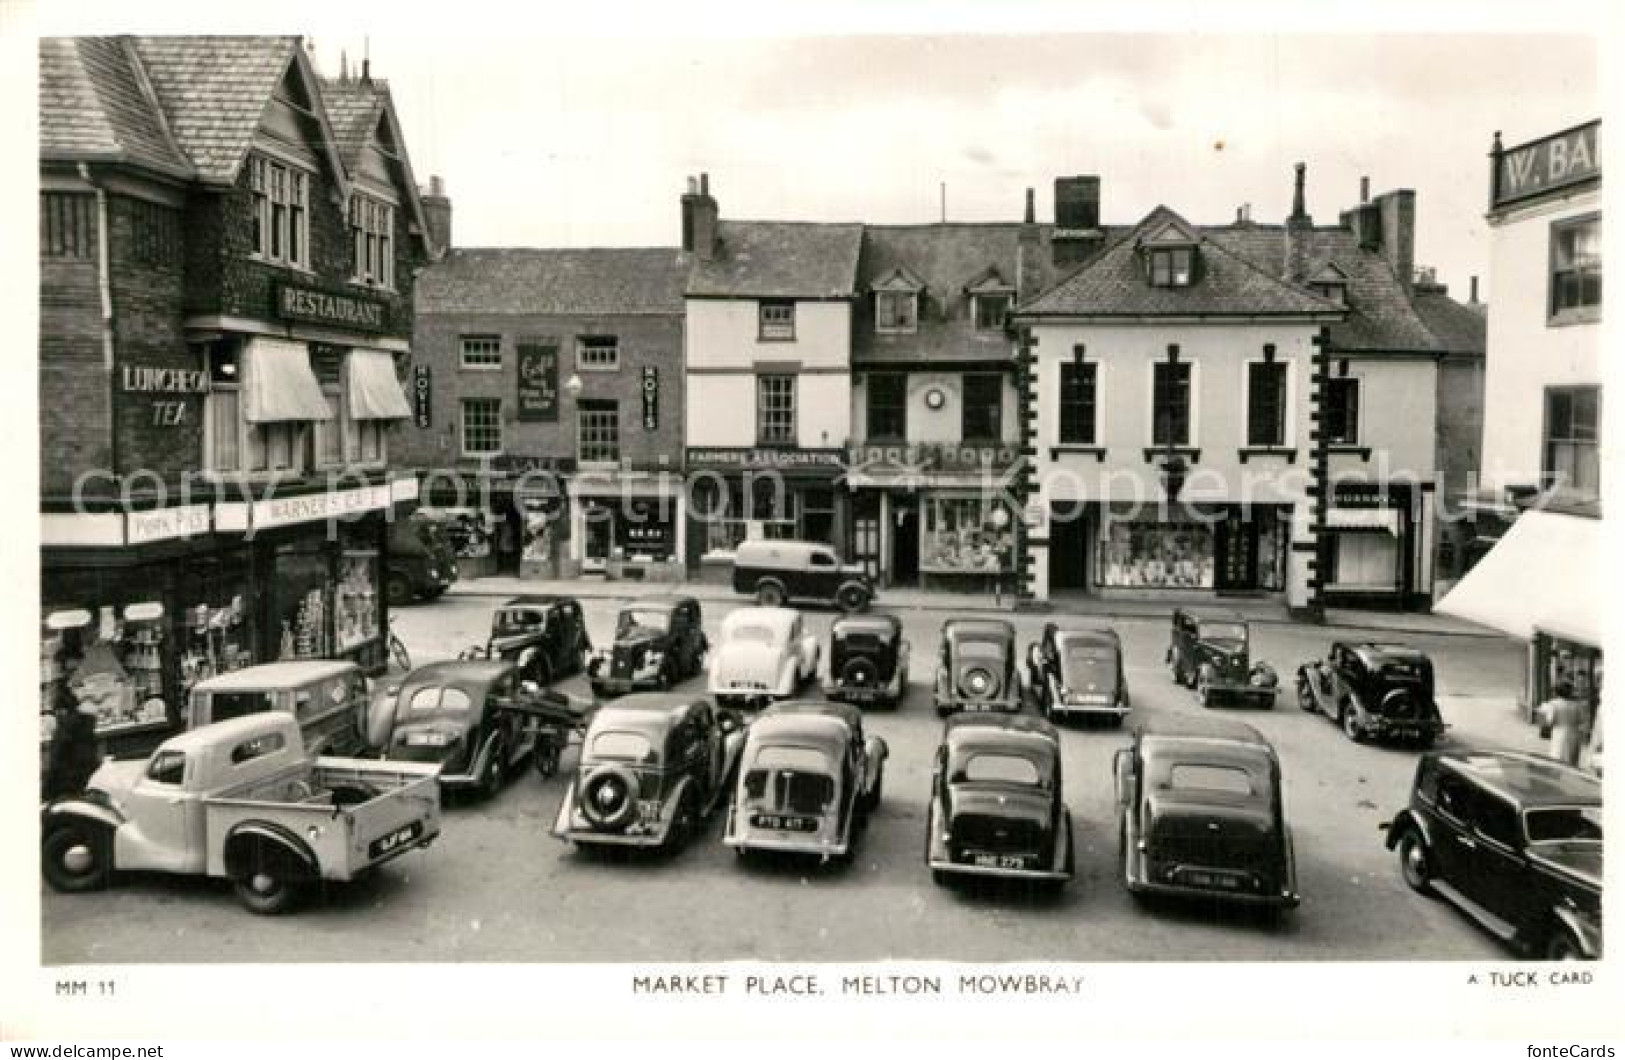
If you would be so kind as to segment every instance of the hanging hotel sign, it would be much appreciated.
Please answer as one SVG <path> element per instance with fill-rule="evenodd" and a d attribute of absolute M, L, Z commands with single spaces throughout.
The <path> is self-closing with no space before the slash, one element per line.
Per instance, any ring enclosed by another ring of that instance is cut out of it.
<path fill-rule="evenodd" d="M 643 427 L 645 431 L 656 431 L 659 427 L 659 367 L 654 365 L 647 365 L 642 368 L 641 377 L 642 410 L 643 414 Z"/>
<path fill-rule="evenodd" d="M 559 416 L 559 393 L 558 380 L 559 358 L 557 345 L 518 344 L 517 349 L 517 384 L 518 418 L 520 422 L 557 423 Z"/>
<path fill-rule="evenodd" d="M 388 305 L 380 300 L 332 292 L 294 283 L 278 283 L 275 289 L 275 312 L 280 319 L 369 331 L 385 331 L 388 326 Z"/>
<path fill-rule="evenodd" d="M 1491 208 L 1601 177 L 1600 122 L 1592 123 L 1499 152 L 1495 156 Z"/>
<path fill-rule="evenodd" d="M 432 388 L 431 366 L 418 365 L 413 368 L 411 391 L 414 424 L 417 428 L 426 429 L 432 427 Z"/>

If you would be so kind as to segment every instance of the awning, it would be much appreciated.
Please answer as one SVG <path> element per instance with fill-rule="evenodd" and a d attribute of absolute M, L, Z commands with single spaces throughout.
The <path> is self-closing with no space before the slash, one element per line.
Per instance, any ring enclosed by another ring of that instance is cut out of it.
<path fill-rule="evenodd" d="M 1521 639 L 1531 639 L 1537 630 L 1593 646 L 1601 646 L 1605 566 L 1603 523 L 1597 519 L 1532 510 L 1523 512 L 1499 541 L 1434 608 L 1435 612 L 1479 623 Z"/>
<path fill-rule="evenodd" d="M 244 416 L 251 423 L 294 421 L 330 420 L 333 415 L 312 370 L 306 344 L 256 335 L 247 345 L 243 357 Z"/>
<path fill-rule="evenodd" d="M 382 420 L 411 418 L 412 412 L 396 374 L 392 354 L 382 350 L 357 348 L 349 351 L 347 368 L 349 409 L 351 418 L 357 420 Z"/>
<path fill-rule="evenodd" d="M 1382 508 L 1331 508 L 1327 510 L 1326 523 L 1327 527 L 1333 529 L 1356 529 L 1379 530 L 1398 535 L 1400 513 L 1394 509 Z"/>

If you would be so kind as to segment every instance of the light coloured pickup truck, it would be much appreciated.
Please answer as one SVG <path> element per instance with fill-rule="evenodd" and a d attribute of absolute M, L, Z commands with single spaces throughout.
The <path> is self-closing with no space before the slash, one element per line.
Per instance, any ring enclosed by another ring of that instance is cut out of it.
<path fill-rule="evenodd" d="M 353 880 L 409 850 L 429 844 L 440 831 L 440 796 L 436 765 L 311 756 L 304 748 L 299 721 L 292 714 L 265 712 L 203 726 L 168 739 L 145 761 L 108 761 L 93 775 L 84 793 L 51 801 L 42 809 L 42 869 L 47 882 L 59 891 L 78 892 L 104 887 L 115 870 L 139 870 L 230 878 L 242 903 L 252 912 L 272 915 L 289 909 L 302 889 L 318 884 Z"/>

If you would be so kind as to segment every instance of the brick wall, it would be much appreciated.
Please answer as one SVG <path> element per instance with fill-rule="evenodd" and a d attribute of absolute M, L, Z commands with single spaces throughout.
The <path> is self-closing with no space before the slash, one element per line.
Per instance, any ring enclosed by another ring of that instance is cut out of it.
<path fill-rule="evenodd" d="M 611 399 L 618 400 L 621 455 L 638 465 L 655 464 L 661 455 L 669 456 L 673 471 L 681 466 L 684 398 L 682 316 L 547 316 L 420 314 L 413 333 L 413 364 L 431 366 L 433 425 L 425 431 L 409 423 L 398 429 L 390 452 L 395 463 L 428 468 L 474 467 L 478 462 L 461 456 L 460 401 L 466 397 L 496 397 L 502 400 L 504 452 L 514 455 L 575 458 L 577 451 L 575 404 L 563 393 L 563 383 L 574 373 L 583 380 L 582 400 Z M 520 423 L 517 419 L 516 347 L 519 342 L 557 342 L 560 353 L 559 380 L 561 395 L 559 423 Z M 578 370 L 576 363 L 576 338 L 583 335 L 613 335 L 618 337 L 620 368 L 612 372 Z M 465 335 L 500 336 L 503 360 L 500 370 L 465 370 L 461 368 L 461 338 Z M 646 432 L 642 418 L 642 366 L 659 367 L 659 428 Z"/>
<path fill-rule="evenodd" d="M 41 490 L 45 493 L 66 494 L 80 471 L 108 467 L 111 461 L 111 438 L 107 375 L 103 365 L 102 324 L 95 243 L 92 239 L 88 256 L 52 253 L 43 231 L 40 243 L 39 429 Z M 75 197 L 86 201 L 94 218 L 94 195 Z M 41 198 L 42 215 L 46 209 L 46 195 Z"/>

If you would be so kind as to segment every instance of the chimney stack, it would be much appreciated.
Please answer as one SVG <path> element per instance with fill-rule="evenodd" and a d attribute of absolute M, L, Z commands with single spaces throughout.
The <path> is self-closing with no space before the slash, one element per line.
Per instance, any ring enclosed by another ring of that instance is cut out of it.
<path fill-rule="evenodd" d="M 1056 178 L 1054 182 L 1054 202 L 1055 218 L 1052 236 L 1052 251 L 1056 268 L 1065 268 L 1088 259 L 1104 242 L 1104 234 L 1100 228 L 1100 209 L 1101 181 L 1098 174 Z"/>
<path fill-rule="evenodd" d="M 1306 163 L 1300 162 L 1295 164 L 1294 190 L 1292 212 L 1288 219 L 1288 224 L 1295 224 L 1306 227 L 1312 225 L 1312 218 L 1307 212 L 1305 199 Z"/>
<path fill-rule="evenodd" d="M 714 258 L 718 240 L 718 204 L 709 192 L 708 173 L 700 173 L 697 185 L 693 176 L 688 179 L 688 190 L 681 198 L 682 226 L 682 246 L 684 251 L 693 254 L 698 260 L 709 261 Z"/>
<path fill-rule="evenodd" d="M 1034 189 L 1028 188 L 1025 193 L 1024 220 L 1018 232 L 1018 240 L 1015 284 L 1017 305 L 1023 303 L 1035 296 L 1044 288 L 1043 268 L 1040 251 L 1040 233 L 1036 222 Z"/>
<path fill-rule="evenodd" d="M 1415 191 L 1408 189 L 1400 189 L 1377 196 L 1373 204 L 1379 221 L 1380 247 L 1391 269 L 1408 292 L 1413 286 L 1414 266 Z"/>
<path fill-rule="evenodd" d="M 370 58 L 363 58 L 360 77 L 360 83 L 364 85 L 371 85 L 370 70 Z"/>
<path fill-rule="evenodd" d="M 1479 300 L 1479 277 L 1475 274 L 1470 277 L 1470 291 L 1469 304 L 1478 304 Z"/>
<path fill-rule="evenodd" d="M 1286 278 L 1293 281 L 1302 281 L 1306 275 L 1308 263 L 1308 235 L 1313 226 L 1312 217 L 1307 213 L 1305 197 L 1306 163 L 1298 162 L 1294 168 L 1294 187 L 1292 211 L 1287 219 L 1285 228 L 1286 250 Z"/>
<path fill-rule="evenodd" d="M 433 245 L 432 254 L 452 249 L 452 202 L 446 195 L 442 178 L 432 174 L 427 192 L 419 192 L 429 230 L 427 234 L 429 240 Z"/>
<path fill-rule="evenodd" d="M 1369 202 L 1370 196 L 1370 177 L 1363 175 L 1360 179 L 1360 204 L 1364 205 Z"/>

